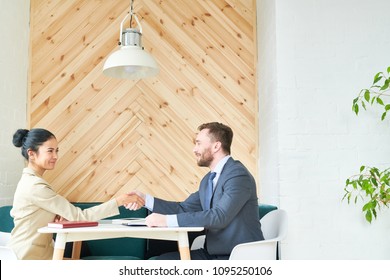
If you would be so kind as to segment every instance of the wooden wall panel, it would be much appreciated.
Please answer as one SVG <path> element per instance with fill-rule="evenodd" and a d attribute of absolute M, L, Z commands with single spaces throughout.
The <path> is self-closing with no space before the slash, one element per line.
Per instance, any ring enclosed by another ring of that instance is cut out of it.
<path fill-rule="evenodd" d="M 197 166 L 192 150 L 197 127 L 204 122 L 217 121 L 231 125 L 235 134 L 232 147 L 232 155 L 246 164 L 254 176 L 257 177 L 257 100 L 255 74 L 256 57 L 255 18 L 255 0 L 134 0 L 134 7 L 143 29 L 143 45 L 156 59 L 160 67 L 160 73 L 156 77 L 135 81 L 107 78 L 102 73 L 103 64 L 109 54 L 117 49 L 120 23 L 130 9 L 130 0 L 31 0 L 31 61 L 29 111 L 30 127 L 43 127 L 52 131 L 59 141 L 60 157 L 55 170 L 48 172 L 44 175 L 59 192 L 72 201 L 104 201 L 116 194 L 138 189 L 166 199 L 180 200 L 197 190 L 200 180 L 208 170 Z"/>

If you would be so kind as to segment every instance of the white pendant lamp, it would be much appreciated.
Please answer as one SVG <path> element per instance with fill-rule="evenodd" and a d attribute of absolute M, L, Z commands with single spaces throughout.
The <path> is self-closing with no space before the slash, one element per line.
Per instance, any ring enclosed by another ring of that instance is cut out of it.
<path fill-rule="evenodd" d="M 158 65 L 152 56 L 145 51 L 142 45 L 141 39 L 142 35 L 142 27 L 136 15 L 133 11 L 133 1 L 131 2 L 130 19 L 130 28 L 123 30 L 123 23 L 129 15 L 128 13 L 121 22 L 119 42 L 120 49 L 111 54 L 105 62 L 103 69 L 103 73 L 108 76 L 114 78 L 135 80 L 149 77 L 157 75 L 159 71 Z M 132 18 L 135 18 L 138 28 L 132 28 Z"/>

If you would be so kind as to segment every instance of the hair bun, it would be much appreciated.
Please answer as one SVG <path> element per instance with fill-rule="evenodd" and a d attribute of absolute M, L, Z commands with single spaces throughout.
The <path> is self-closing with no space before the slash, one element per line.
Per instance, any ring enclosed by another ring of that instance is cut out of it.
<path fill-rule="evenodd" d="M 25 139 L 27 136 L 29 132 L 29 130 L 25 129 L 19 129 L 14 133 L 13 138 L 13 142 L 14 146 L 18 147 L 22 147 Z"/>

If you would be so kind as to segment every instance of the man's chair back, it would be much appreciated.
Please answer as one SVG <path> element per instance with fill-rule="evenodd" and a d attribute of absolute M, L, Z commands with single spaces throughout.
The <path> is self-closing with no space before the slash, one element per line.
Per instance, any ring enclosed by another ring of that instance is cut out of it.
<path fill-rule="evenodd" d="M 285 238 L 287 234 L 287 214 L 284 210 L 280 209 L 276 209 L 268 213 L 260 220 L 265 240 L 240 244 L 236 245 L 233 249 L 229 259 L 232 260 L 248 260 L 252 259 L 257 260 L 275 260 L 280 258 L 280 249 L 279 242 Z"/>

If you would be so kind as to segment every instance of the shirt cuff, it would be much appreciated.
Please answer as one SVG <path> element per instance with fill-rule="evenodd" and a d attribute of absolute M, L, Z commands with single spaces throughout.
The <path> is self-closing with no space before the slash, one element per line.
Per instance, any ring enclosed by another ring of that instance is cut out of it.
<path fill-rule="evenodd" d="M 178 227 L 177 215 L 166 215 L 167 219 L 167 227 Z"/>
<path fill-rule="evenodd" d="M 146 194 L 145 199 L 145 206 L 148 210 L 153 211 L 154 205 L 154 197 L 148 194 Z"/>

